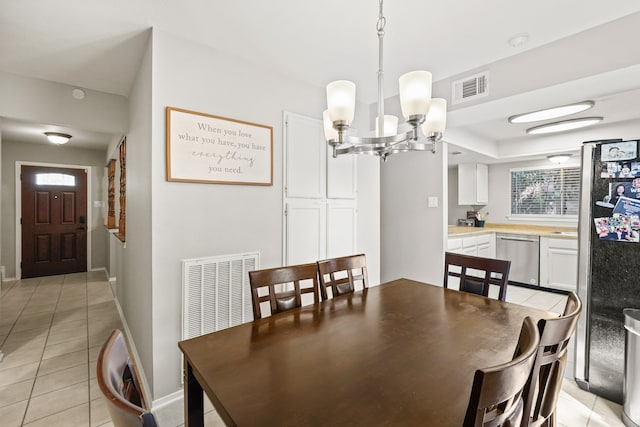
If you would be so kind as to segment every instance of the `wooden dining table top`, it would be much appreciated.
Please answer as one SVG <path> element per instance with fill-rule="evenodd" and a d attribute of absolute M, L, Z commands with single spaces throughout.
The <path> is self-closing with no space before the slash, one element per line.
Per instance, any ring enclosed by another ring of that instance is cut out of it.
<path fill-rule="evenodd" d="M 181 342 L 179 346 L 195 377 L 221 417 L 228 425 L 249 426 L 332 426 L 345 425 L 387 426 L 410 425 L 439 426 L 462 426 L 475 371 L 511 360 L 524 318 L 530 315 L 535 321 L 554 315 L 544 311 L 405 279 L 400 279 L 375 287 Z"/>

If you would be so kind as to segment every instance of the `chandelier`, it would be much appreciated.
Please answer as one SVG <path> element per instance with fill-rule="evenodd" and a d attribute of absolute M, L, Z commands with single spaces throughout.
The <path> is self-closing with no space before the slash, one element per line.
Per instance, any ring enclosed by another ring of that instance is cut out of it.
<path fill-rule="evenodd" d="M 442 139 L 446 123 L 446 100 L 441 98 L 431 98 L 432 74 L 427 71 L 414 71 L 402 75 L 399 80 L 401 110 L 409 129 L 398 134 L 398 121 L 397 117 L 384 114 L 383 82 L 383 42 L 386 20 L 383 14 L 383 0 L 379 0 L 379 16 L 376 27 L 379 43 L 378 95 L 377 101 L 378 111 L 375 136 L 363 137 L 348 134 L 355 112 L 355 83 L 343 79 L 327 84 L 327 109 L 323 114 L 325 137 L 329 146 L 333 147 L 333 157 L 344 154 L 362 154 L 379 155 L 385 162 L 390 154 L 411 151 L 436 151 L 436 143 Z"/>

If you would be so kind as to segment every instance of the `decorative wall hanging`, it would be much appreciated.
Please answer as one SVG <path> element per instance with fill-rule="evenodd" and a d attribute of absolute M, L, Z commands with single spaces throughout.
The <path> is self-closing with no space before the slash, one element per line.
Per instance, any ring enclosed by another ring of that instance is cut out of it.
<path fill-rule="evenodd" d="M 172 181 L 269 186 L 273 184 L 273 127 L 212 115 L 175 108 L 167 106 L 166 115 L 167 180 Z"/>

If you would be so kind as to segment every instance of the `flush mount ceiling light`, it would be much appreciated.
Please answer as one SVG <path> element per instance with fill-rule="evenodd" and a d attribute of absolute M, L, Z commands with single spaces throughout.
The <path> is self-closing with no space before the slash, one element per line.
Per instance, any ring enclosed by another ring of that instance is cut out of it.
<path fill-rule="evenodd" d="M 526 123 L 557 118 L 584 111 L 593 107 L 595 103 L 592 101 L 584 101 L 576 103 L 537 111 L 528 113 L 511 116 L 508 120 L 511 123 Z"/>
<path fill-rule="evenodd" d="M 552 162 L 558 164 L 567 162 L 572 156 L 571 154 L 562 153 L 560 154 L 556 154 L 547 156 L 547 159 Z"/>
<path fill-rule="evenodd" d="M 55 132 L 45 132 L 44 134 L 46 135 L 50 142 L 54 144 L 59 145 L 65 144 L 70 141 L 71 135 Z"/>
<path fill-rule="evenodd" d="M 551 133 L 564 131 L 577 129 L 593 125 L 603 120 L 603 117 L 585 117 L 587 118 L 582 118 L 566 120 L 546 124 L 527 129 L 526 132 L 534 135 Z"/>
<path fill-rule="evenodd" d="M 327 85 L 327 109 L 323 114 L 325 137 L 329 146 L 333 147 L 333 157 L 343 154 L 364 154 L 379 155 L 385 162 L 389 154 L 410 151 L 423 151 L 430 150 L 435 153 L 436 142 L 441 140 L 446 124 L 446 99 L 431 98 L 432 76 L 429 71 L 415 71 L 404 74 L 399 78 L 400 92 L 400 100 L 402 113 L 410 127 L 408 131 L 397 134 L 397 118 L 394 120 L 384 114 L 383 79 L 383 42 L 386 20 L 383 14 L 383 1 L 379 0 L 379 16 L 376 27 L 379 43 L 378 98 L 378 108 L 376 137 L 362 137 L 347 135 L 355 112 L 355 85 L 352 81 L 341 80 L 332 82 Z"/>

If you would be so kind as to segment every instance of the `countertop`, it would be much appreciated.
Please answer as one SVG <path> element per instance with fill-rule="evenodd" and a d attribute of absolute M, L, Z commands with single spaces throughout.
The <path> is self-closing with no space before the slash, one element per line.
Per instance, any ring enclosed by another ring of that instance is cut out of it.
<path fill-rule="evenodd" d="M 448 227 L 448 237 L 459 237 L 492 233 L 520 234 L 521 235 L 536 235 L 542 237 L 547 237 L 569 239 L 577 239 L 577 229 L 574 227 L 557 227 L 530 225 L 516 225 L 508 224 L 486 223 L 484 227 L 450 226 Z"/>

